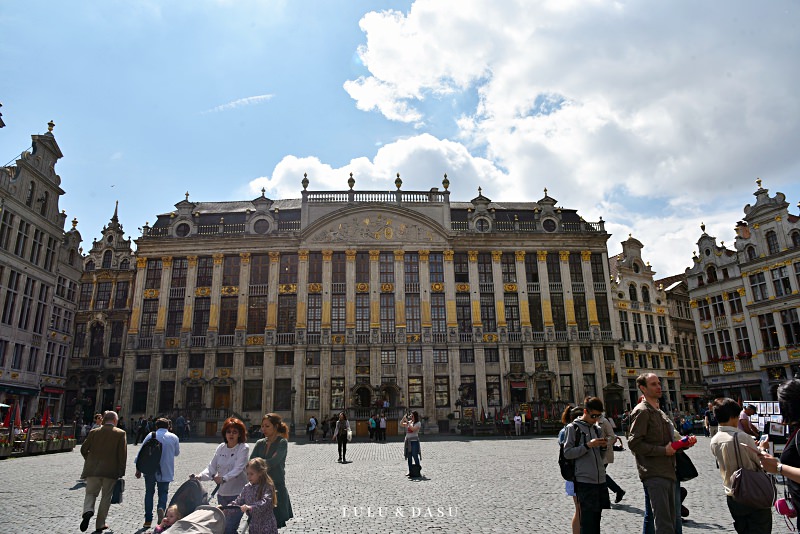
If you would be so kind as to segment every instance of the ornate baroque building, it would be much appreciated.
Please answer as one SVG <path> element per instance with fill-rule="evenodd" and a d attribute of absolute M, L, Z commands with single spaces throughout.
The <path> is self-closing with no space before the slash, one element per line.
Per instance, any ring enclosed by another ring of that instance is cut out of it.
<path fill-rule="evenodd" d="M 0 402 L 11 405 L 19 403 L 23 419 L 41 416 L 47 407 L 52 418 L 59 419 L 63 411 L 67 363 L 72 344 L 74 314 L 80 267 L 79 246 L 82 238 L 76 228 L 78 220 L 73 220 L 71 229 L 65 232 L 66 214 L 58 209 L 59 197 L 65 193 L 54 167 L 62 154 L 52 132 L 55 125 L 50 121 L 47 134 L 32 135 L 32 147 L 21 154 L 14 165 L 0 168 Z"/>
<path fill-rule="evenodd" d="M 121 400 L 125 416 L 185 411 L 199 433 L 214 434 L 222 418 L 232 412 L 256 425 L 265 411 L 278 411 L 292 423 L 347 410 L 360 432 L 375 404 L 388 401 L 391 420 L 407 409 L 419 410 L 429 421 L 429 430 L 448 429 L 449 417 L 467 416 L 469 408 L 494 412 L 530 401 L 576 400 L 595 393 L 621 408 L 620 392 L 605 387 L 619 373 L 609 311 L 607 238 L 603 222 L 587 223 L 573 210 L 560 208 L 547 193 L 539 202 L 494 202 L 480 193 L 469 202 L 451 202 L 446 175 L 442 190 L 404 191 L 398 174 L 395 191 L 357 191 L 351 174 L 348 190 L 314 192 L 304 178 L 301 199 L 270 200 L 263 195 L 248 202 L 191 202 L 188 195 L 137 239 L 137 265 L 132 314 L 125 353 Z"/>
<path fill-rule="evenodd" d="M 688 279 L 696 329 L 702 336 L 701 351 L 705 376 L 712 396 L 726 396 L 748 400 L 775 400 L 775 390 L 780 382 L 800 372 L 800 320 L 797 315 L 800 301 L 800 217 L 789 213 L 785 196 L 779 192 L 772 198 L 758 179 L 755 204 L 745 206 L 743 219 L 737 223 L 734 250 L 730 250 L 703 231 L 694 258 L 694 265 L 686 271 Z"/>
<path fill-rule="evenodd" d="M 66 417 L 89 421 L 92 414 L 99 411 L 116 409 L 120 405 L 124 342 L 131 313 L 131 298 L 135 276 L 135 263 L 130 239 L 125 239 L 116 208 L 108 225 L 103 228 L 101 239 L 93 241 L 92 248 L 83 258 L 83 273 L 78 294 L 74 344 L 69 365 L 66 398 Z"/>
<path fill-rule="evenodd" d="M 654 282 L 654 273 L 649 262 L 645 263 L 641 255 L 643 244 L 631 236 L 622 242 L 623 252 L 610 260 L 611 284 L 611 294 L 619 325 L 620 360 L 625 378 L 623 386 L 627 391 L 625 408 L 631 408 L 637 404 L 640 393 L 635 383 L 636 377 L 645 372 L 655 373 L 662 382 L 664 408 L 669 411 L 681 409 L 680 397 L 681 379 L 675 357 L 675 349 L 672 343 L 673 335 L 669 317 L 667 296 L 662 287 Z"/>

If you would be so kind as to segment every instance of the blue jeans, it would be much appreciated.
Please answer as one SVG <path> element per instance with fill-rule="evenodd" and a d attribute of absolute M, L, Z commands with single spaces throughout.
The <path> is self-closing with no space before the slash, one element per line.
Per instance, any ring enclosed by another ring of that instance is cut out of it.
<path fill-rule="evenodd" d="M 420 455 L 420 444 L 418 440 L 409 441 L 410 451 L 409 455 L 407 459 L 409 471 L 410 471 L 413 459 L 415 464 L 419 466 L 420 464 L 419 453 Z"/>
<path fill-rule="evenodd" d="M 153 497 L 157 485 L 158 491 L 158 502 L 157 507 L 166 510 L 167 504 L 167 499 L 170 482 L 157 482 L 155 476 L 156 475 L 148 475 L 144 474 L 145 482 L 145 521 L 150 522 L 153 520 Z"/>
<path fill-rule="evenodd" d="M 655 534 L 654 518 L 647 488 L 644 488 L 645 500 L 645 510 L 642 534 Z M 675 501 L 676 505 L 675 518 L 675 534 L 682 534 L 681 498 L 680 491 L 680 481 L 675 481 Z"/>

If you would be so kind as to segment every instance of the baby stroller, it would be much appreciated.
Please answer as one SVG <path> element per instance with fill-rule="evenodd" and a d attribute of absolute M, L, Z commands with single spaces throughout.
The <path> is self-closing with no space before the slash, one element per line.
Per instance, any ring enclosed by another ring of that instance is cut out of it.
<path fill-rule="evenodd" d="M 225 516 L 222 510 L 216 507 L 207 505 L 199 505 L 195 511 L 175 522 L 168 530 L 169 534 L 224 534 L 225 530 Z"/>
<path fill-rule="evenodd" d="M 177 489 L 170 501 L 169 506 L 177 505 L 181 517 L 185 517 L 192 513 L 200 506 L 209 504 L 209 497 L 207 491 L 198 479 L 194 478 L 190 478 Z"/>

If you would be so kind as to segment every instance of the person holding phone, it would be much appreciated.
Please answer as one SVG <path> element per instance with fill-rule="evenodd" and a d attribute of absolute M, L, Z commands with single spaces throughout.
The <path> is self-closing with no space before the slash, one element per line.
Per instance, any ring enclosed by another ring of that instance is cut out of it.
<path fill-rule="evenodd" d="M 600 534 L 601 510 L 611 508 L 605 472 L 605 454 L 609 444 L 597 422 L 604 410 L 603 401 L 596 397 L 589 397 L 584 404 L 583 415 L 567 426 L 566 436 L 563 453 L 566 459 L 575 461 L 575 471 L 574 490 L 580 505 L 580 522 L 582 534 Z"/>

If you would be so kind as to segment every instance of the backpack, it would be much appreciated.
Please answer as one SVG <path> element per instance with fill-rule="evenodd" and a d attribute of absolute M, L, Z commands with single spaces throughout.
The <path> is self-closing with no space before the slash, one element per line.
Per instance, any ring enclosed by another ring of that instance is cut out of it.
<path fill-rule="evenodd" d="M 142 445 L 136 460 L 136 470 L 146 475 L 153 475 L 160 471 L 160 462 L 162 454 L 162 444 L 156 438 L 156 433 L 152 432 L 149 440 Z"/>
<path fill-rule="evenodd" d="M 560 444 L 559 456 L 558 461 L 562 478 L 567 481 L 574 481 L 575 477 L 575 460 L 565 458 L 564 453 L 564 444 Z M 583 433 L 581 430 L 576 428 L 576 433 L 574 446 L 578 446 Z M 573 425 L 571 424 L 567 426 Z"/>

